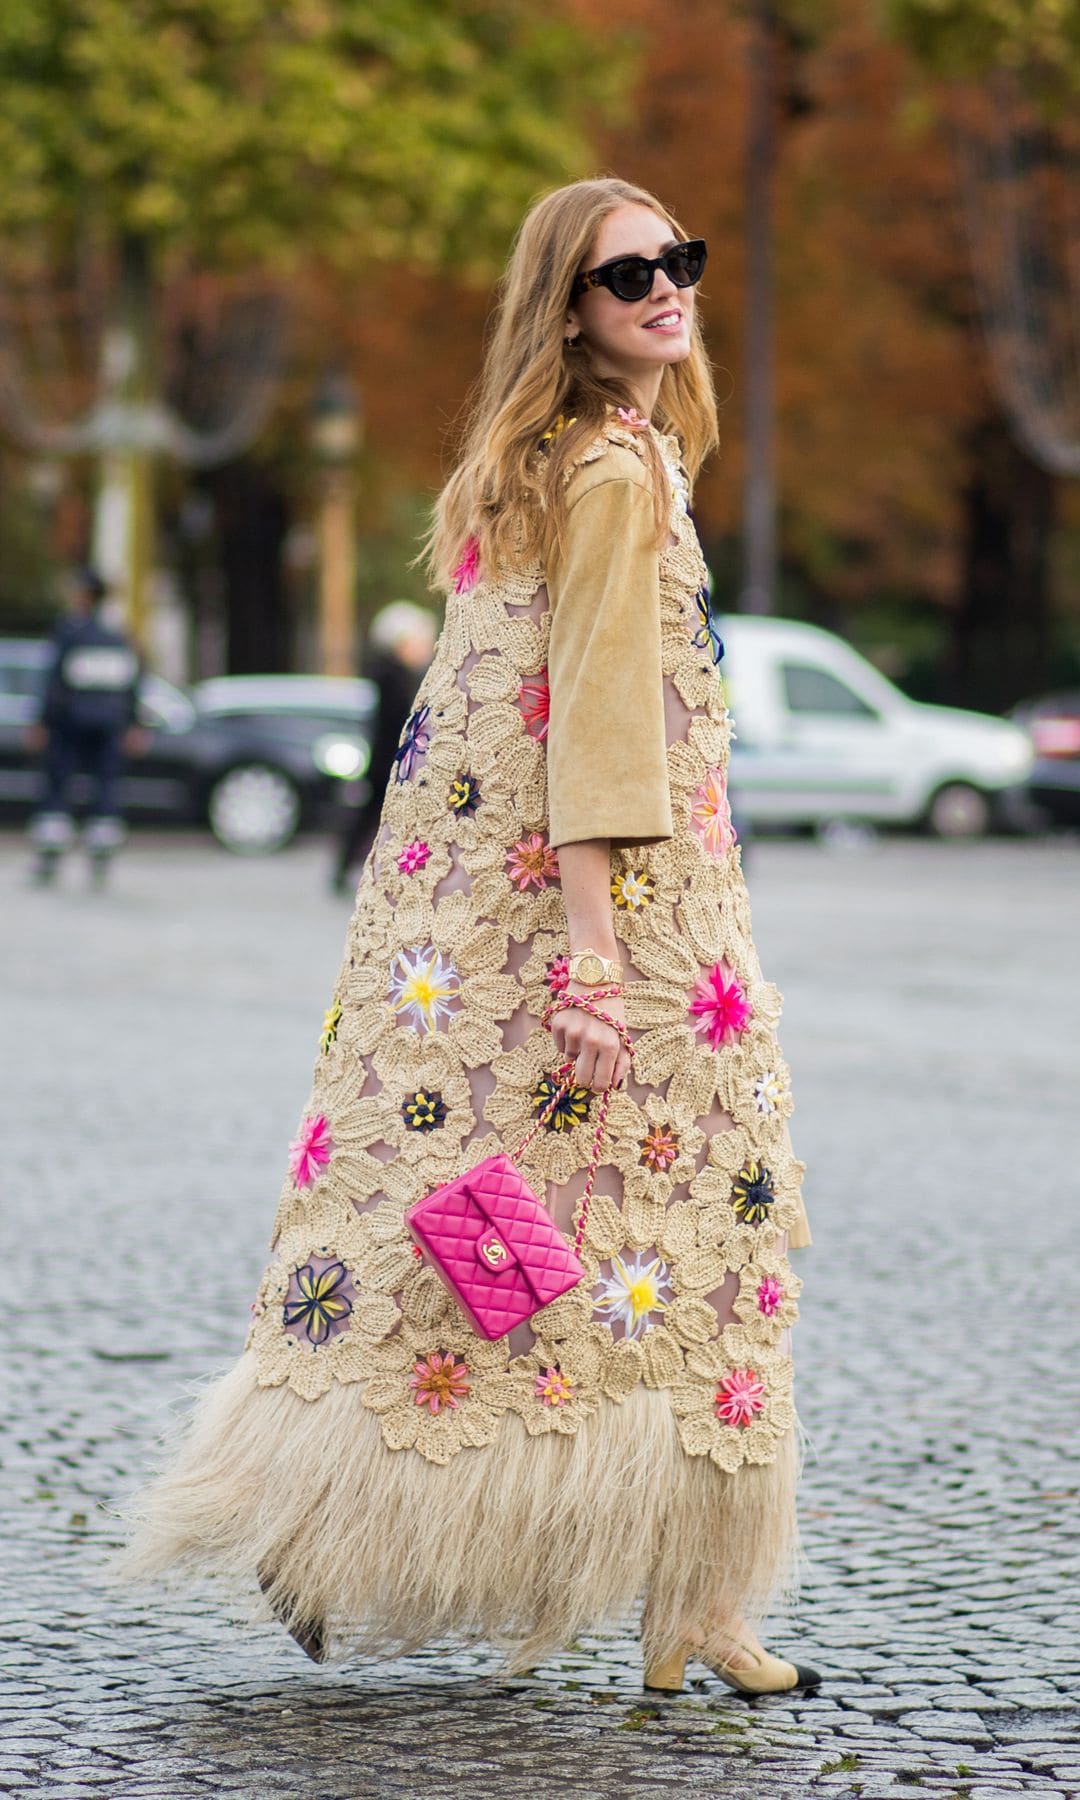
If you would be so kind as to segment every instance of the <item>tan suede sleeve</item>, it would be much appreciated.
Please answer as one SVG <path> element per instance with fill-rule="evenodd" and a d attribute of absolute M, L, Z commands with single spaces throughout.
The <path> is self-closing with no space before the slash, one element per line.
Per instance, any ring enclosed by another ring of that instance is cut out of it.
<path fill-rule="evenodd" d="M 624 451 L 579 471 L 570 486 L 568 522 L 561 553 L 547 573 L 551 621 L 548 664 L 550 713 L 547 748 L 550 844 L 554 846 L 606 837 L 619 847 L 663 840 L 673 835 L 667 767 L 659 606 L 659 557 L 651 492 L 638 460 Z"/>

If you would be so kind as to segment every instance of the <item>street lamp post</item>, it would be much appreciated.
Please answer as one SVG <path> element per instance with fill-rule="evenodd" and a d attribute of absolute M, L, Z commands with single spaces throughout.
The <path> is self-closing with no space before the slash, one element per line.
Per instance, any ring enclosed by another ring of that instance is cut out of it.
<path fill-rule="evenodd" d="M 356 570 L 354 539 L 355 457 L 363 433 L 359 397 L 344 371 L 332 368 L 323 377 L 316 392 L 312 412 L 311 439 L 321 470 L 318 528 L 319 556 L 319 656 L 323 674 L 348 677 L 355 673 L 355 592 Z"/>

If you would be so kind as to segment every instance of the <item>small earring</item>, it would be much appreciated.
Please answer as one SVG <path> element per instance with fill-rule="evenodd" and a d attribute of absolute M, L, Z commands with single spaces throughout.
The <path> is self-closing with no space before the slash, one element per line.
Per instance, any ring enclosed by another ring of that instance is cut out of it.
<path fill-rule="evenodd" d="M 571 348 L 578 342 L 578 334 L 569 334 L 564 337 L 564 345 L 569 348 Z"/>

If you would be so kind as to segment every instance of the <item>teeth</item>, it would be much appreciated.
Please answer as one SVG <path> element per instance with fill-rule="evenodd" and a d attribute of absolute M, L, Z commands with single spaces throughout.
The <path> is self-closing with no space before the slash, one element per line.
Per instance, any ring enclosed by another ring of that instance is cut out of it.
<path fill-rule="evenodd" d="M 655 328 L 658 326 L 679 321 L 681 315 L 675 312 L 672 312 L 650 322 L 646 328 Z"/>

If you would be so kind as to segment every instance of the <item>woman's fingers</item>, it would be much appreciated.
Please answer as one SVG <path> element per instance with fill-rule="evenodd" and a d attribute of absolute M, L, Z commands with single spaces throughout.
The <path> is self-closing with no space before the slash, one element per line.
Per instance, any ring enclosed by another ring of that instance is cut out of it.
<path fill-rule="evenodd" d="M 622 1081 L 630 1068 L 630 1059 L 618 1035 L 612 1028 L 581 1013 L 567 1012 L 557 1016 L 552 1022 L 551 1031 L 556 1047 L 563 1059 L 574 1061 L 574 1083 L 597 1093 Z"/>

